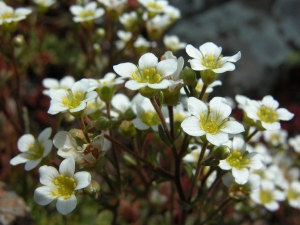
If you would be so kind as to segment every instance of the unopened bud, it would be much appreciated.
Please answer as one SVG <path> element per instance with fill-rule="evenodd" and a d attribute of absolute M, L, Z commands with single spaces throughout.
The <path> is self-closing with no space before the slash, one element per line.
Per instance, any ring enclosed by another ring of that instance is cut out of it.
<path fill-rule="evenodd" d="M 94 123 L 94 126 L 98 131 L 105 130 L 110 126 L 110 120 L 107 118 L 103 116 L 101 116 L 101 117 L 97 119 Z"/>
<path fill-rule="evenodd" d="M 136 128 L 134 126 L 131 121 L 125 121 L 127 120 L 123 121 L 119 127 L 120 131 L 121 134 L 127 137 L 132 137 L 136 136 L 137 132 L 136 133 Z"/>
<path fill-rule="evenodd" d="M 188 67 L 186 67 L 181 71 L 180 76 L 182 80 L 183 78 L 184 83 L 187 85 L 194 87 L 197 83 L 196 75 L 195 71 Z"/>
<path fill-rule="evenodd" d="M 96 29 L 96 32 L 95 33 L 97 37 L 101 37 L 101 38 L 105 36 L 106 32 L 105 33 L 105 29 L 101 28 Z"/>
<path fill-rule="evenodd" d="M 84 189 L 85 192 L 91 197 L 97 199 L 98 197 L 98 192 L 99 192 L 101 188 L 100 189 L 100 184 L 96 181 L 95 180 L 91 180 L 91 183 L 85 188 Z"/>
<path fill-rule="evenodd" d="M 13 43 L 14 47 L 23 47 L 25 43 L 24 36 L 22 35 L 18 35 L 13 38 Z"/>
<path fill-rule="evenodd" d="M 220 146 L 215 149 L 212 154 L 213 154 L 213 157 L 218 160 L 224 160 L 229 157 L 229 156 L 231 152 L 229 147 L 224 145 L 222 146 Z"/>

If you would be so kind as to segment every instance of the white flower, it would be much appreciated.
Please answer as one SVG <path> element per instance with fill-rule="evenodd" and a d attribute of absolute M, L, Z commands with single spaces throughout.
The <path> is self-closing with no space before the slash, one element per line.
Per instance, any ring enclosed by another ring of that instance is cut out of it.
<path fill-rule="evenodd" d="M 160 119 L 155 110 L 149 99 L 141 96 L 142 95 L 138 95 L 131 101 L 134 103 L 133 108 L 133 110 L 136 114 L 137 118 L 133 119 L 132 122 L 137 129 L 142 130 L 147 130 L 148 128 L 152 128 L 152 130 L 157 131 L 158 131 L 158 126 L 160 123 Z M 164 106 L 162 109 L 163 115 L 164 113 L 165 118 L 167 118 L 167 110 Z"/>
<path fill-rule="evenodd" d="M 127 32 L 122 30 L 118 30 L 117 32 L 117 36 L 121 39 L 119 41 L 118 39 L 115 43 L 118 49 L 122 49 L 126 46 L 126 42 L 127 43 L 131 40 L 132 36 L 132 33 L 131 32 Z"/>
<path fill-rule="evenodd" d="M 72 87 L 72 86 L 75 82 L 75 79 L 71 76 L 64 76 L 59 82 L 57 79 L 51 78 L 47 78 L 43 79 L 42 83 L 45 88 L 47 88 L 47 90 L 44 90 L 43 93 L 44 94 L 49 96 L 49 89 L 66 89 L 66 90 Z"/>
<path fill-rule="evenodd" d="M 153 89 L 163 89 L 167 88 L 171 83 L 165 78 L 175 72 L 177 68 L 177 62 L 172 59 L 168 59 L 158 62 L 158 58 L 154 54 L 150 53 L 145 53 L 147 54 L 142 55 L 139 60 L 138 67 L 132 63 L 123 63 L 113 66 L 116 73 L 123 77 L 131 79 L 125 83 L 125 87 L 132 90 L 137 90 L 147 86 Z"/>
<path fill-rule="evenodd" d="M 48 111 L 48 113 L 53 115 L 58 113 L 60 112 L 64 112 L 68 111 L 71 113 L 75 113 L 85 109 L 86 107 L 87 102 L 91 100 L 96 98 L 98 96 L 97 92 L 93 91 L 87 92 L 87 91 L 89 87 L 89 81 L 86 79 L 82 79 L 82 80 L 75 82 L 72 86 L 70 90 L 60 89 L 56 90 L 51 88 L 49 92 L 51 100 L 50 107 Z"/>
<path fill-rule="evenodd" d="M 51 134 L 52 130 L 51 128 L 45 128 L 39 135 L 37 141 L 32 134 L 26 134 L 20 137 L 17 144 L 19 151 L 23 153 L 16 156 L 10 160 L 10 164 L 13 165 L 17 165 L 23 163 L 25 163 L 25 169 L 26 171 L 30 170 L 34 168 L 41 162 L 42 158 L 47 156 L 50 152 L 52 148 L 52 141 L 49 139 Z"/>
<path fill-rule="evenodd" d="M 135 11 L 131 11 L 133 12 L 127 13 L 122 14 L 119 18 L 120 23 L 127 29 L 130 30 L 136 25 L 136 23 L 138 20 L 137 12 Z"/>
<path fill-rule="evenodd" d="M 169 49 L 174 52 L 178 52 L 177 51 L 186 47 L 186 43 L 182 42 L 181 43 L 178 37 L 179 36 L 173 35 L 165 35 L 163 39 L 163 42 L 166 48 Z"/>
<path fill-rule="evenodd" d="M 222 180 L 223 184 L 229 188 L 228 192 L 231 197 L 239 199 L 241 198 L 248 197 L 252 190 L 260 187 L 260 178 L 257 174 L 253 174 L 251 173 L 247 182 L 248 183 L 242 184 L 240 184 L 236 183 L 234 178 L 232 174 L 230 173 L 226 173 L 222 178 Z"/>
<path fill-rule="evenodd" d="M 235 182 L 242 185 L 246 183 L 249 179 L 250 173 L 249 169 L 261 169 L 263 166 L 261 159 L 262 159 L 260 155 L 258 153 L 246 151 L 246 144 L 243 138 L 239 135 L 238 135 L 233 138 L 233 142 L 229 141 L 226 145 L 231 148 L 231 152 L 228 158 L 224 160 L 220 160 L 219 165 L 220 168 L 224 170 L 231 170 L 232 174 L 235 179 Z"/>
<path fill-rule="evenodd" d="M 179 103 L 179 104 L 175 106 L 173 111 L 174 121 L 178 121 L 181 122 L 186 118 L 191 115 L 188 111 L 184 110 L 183 104 L 181 103 Z"/>
<path fill-rule="evenodd" d="M 116 78 L 116 74 L 109 72 L 101 79 L 95 80 L 97 79 L 88 79 L 89 81 L 89 89 L 88 87 L 87 91 L 91 91 L 96 89 L 99 88 L 101 89 L 102 88 L 106 86 L 111 87 L 109 86 L 114 86 L 120 84 L 124 82 L 123 77 Z"/>
<path fill-rule="evenodd" d="M 166 200 L 168 200 L 166 196 L 162 194 L 157 190 L 153 190 L 150 195 L 150 199 L 149 199 L 151 203 L 159 205 L 162 205 L 168 201 Z"/>
<path fill-rule="evenodd" d="M 57 200 L 56 205 L 58 212 L 64 215 L 69 213 L 74 210 L 77 204 L 77 200 L 75 195 L 77 190 L 87 187 L 91 181 L 91 177 L 90 173 L 82 171 L 74 174 L 75 170 L 75 162 L 73 158 L 69 158 L 62 161 L 59 167 L 59 173 L 54 167 L 48 166 L 43 166 L 39 168 L 40 177 L 40 181 L 44 186 L 37 188 L 34 193 L 34 199 L 37 204 L 42 205 L 46 205 L 50 203 L 54 200 Z"/>
<path fill-rule="evenodd" d="M 294 148 L 294 150 L 298 153 L 300 153 L 300 135 L 296 135 L 294 138 L 290 138 L 288 141 L 289 145 Z"/>
<path fill-rule="evenodd" d="M 143 36 L 139 35 L 135 42 L 133 44 L 134 48 L 139 49 L 145 50 L 143 52 L 147 51 L 149 47 L 154 47 L 156 46 L 156 42 L 150 42 L 146 39 Z"/>
<path fill-rule="evenodd" d="M 56 3 L 56 0 L 33 0 L 33 2 L 40 6 L 45 7 L 49 7 L 55 3 Z"/>
<path fill-rule="evenodd" d="M 189 60 L 192 69 L 195 70 L 199 71 L 206 70 L 211 70 L 215 73 L 219 74 L 227 71 L 231 71 L 235 69 L 235 65 L 231 62 L 235 62 L 237 61 L 241 58 L 241 54 L 239 51 L 236 55 L 229 57 L 223 57 L 221 54 L 222 48 L 217 46 L 213 43 L 211 42 L 207 42 L 199 47 L 199 50 L 194 47 L 190 44 L 186 46 L 186 51 L 189 56 L 193 58 L 194 59 Z"/>
<path fill-rule="evenodd" d="M 272 96 L 268 95 L 263 98 L 262 101 L 256 101 L 252 100 L 250 105 L 244 106 L 244 110 L 247 114 L 247 116 L 257 122 L 259 121 L 260 122 L 262 127 L 267 130 L 276 130 L 280 129 L 281 125 L 278 121 L 281 120 L 289 120 L 293 118 L 294 114 L 291 113 L 287 110 L 283 108 L 278 108 L 279 104 L 276 100 L 274 100 Z"/>
<path fill-rule="evenodd" d="M 181 16 L 180 10 L 177 8 L 173 6 L 169 5 L 167 5 L 164 9 L 164 13 L 169 17 L 172 22 L 174 22 L 180 18 Z"/>
<path fill-rule="evenodd" d="M 271 164 L 273 160 L 272 156 L 270 155 L 267 147 L 262 143 L 257 143 L 259 144 L 256 144 L 254 148 L 254 152 L 255 152 L 259 153 L 262 157 L 262 162 L 266 165 Z"/>
<path fill-rule="evenodd" d="M 286 197 L 290 206 L 294 208 L 300 209 L 300 182 L 298 181 L 292 181 L 289 185 L 289 186 L 285 191 Z"/>
<path fill-rule="evenodd" d="M 206 135 L 207 140 L 211 143 L 218 146 L 225 143 L 229 140 L 229 134 L 237 134 L 243 132 L 244 128 L 241 124 L 236 121 L 232 121 L 229 117 L 232 110 L 230 106 L 226 103 L 226 99 L 219 97 L 214 97 L 210 102 L 208 106 L 203 102 L 191 96 L 188 100 L 188 111 L 193 115 L 184 120 L 181 125 L 182 129 L 188 134 L 194 136 L 201 136 Z"/>
<path fill-rule="evenodd" d="M 98 0 L 98 2 L 104 5 L 107 10 L 114 10 L 120 13 L 123 9 L 124 8 L 127 1 L 128 0 Z"/>
<path fill-rule="evenodd" d="M 110 147 L 110 142 L 106 140 L 103 136 L 104 135 L 99 135 L 94 138 L 92 143 L 85 144 L 82 146 L 78 146 L 75 139 L 67 132 L 65 131 L 60 131 L 54 136 L 53 143 L 56 148 L 58 148 L 58 152 L 57 153 L 58 155 L 64 158 L 73 158 L 78 164 L 82 166 L 88 164 L 95 164 L 97 161 L 99 155 L 104 151 L 108 150 Z"/>
<path fill-rule="evenodd" d="M 14 10 L 13 8 L 7 5 L 2 1 L 0 1 L 0 25 L 5 24 L 15 23 L 21 20 L 24 20 L 28 14 L 29 15 L 32 11 L 32 10 L 28 8 L 18 8 Z"/>
<path fill-rule="evenodd" d="M 89 2 L 84 6 L 78 5 L 74 5 L 70 7 L 70 10 L 73 15 L 74 15 L 73 20 L 75 22 L 86 22 L 91 21 L 102 16 L 105 12 L 103 8 L 97 8 L 97 3 L 95 2 Z"/>
<path fill-rule="evenodd" d="M 171 21 L 169 17 L 165 14 L 161 15 L 159 14 L 154 17 L 148 20 L 147 19 L 146 25 L 147 33 L 149 34 L 149 38 L 152 40 L 155 40 L 162 35 L 165 30 L 171 25 Z"/>
<path fill-rule="evenodd" d="M 164 0 L 138 0 L 138 2 L 144 6 L 147 10 L 147 11 L 155 13 L 161 13 L 166 9 L 164 8 L 168 5 L 168 1 Z"/>
<path fill-rule="evenodd" d="M 276 201 L 283 201 L 285 198 L 285 196 L 283 192 L 276 189 L 274 183 L 273 183 L 269 181 L 261 181 L 261 183 L 260 188 L 254 189 L 250 195 L 251 198 L 255 203 L 263 205 L 266 208 L 271 211 L 276 211 L 278 208 L 279 210 L 279 203 Z"/>
<path fill-rule="evenodd" d="M 121 113 L 125 113 L 130 107 L 131 109 L 132 104 L 129 98 L 125 95 L 121 93 L 115 94 L 112 100 L 111 103 L 114 108 L 115 109 L 119 112 Z M 116 116 L 120 115 L 118 114 L 118 112 Z"/>
<path fill-rule="evenodd" d="M 267 130 L 263 132 L 263 136 L 266 142 L 270 144 L 272 146 L 277 146 L 281 144 L 285 144 L 288 134 L 286 130 L 280 129 L 278 130 Z"/>
<path fill-rule="evenodd" d="M 102 110 L 105 106 L 105 102 L 104 102 L 99 98 L 101 97 L 96 97 L 96 98 L 91 100 L 87 102 L 86 113 L 88 115 L 92 114 L 98 110 Z"/>
<path fill-rule="evenodd" d="M 183 161 L 191 163 L 197 163 L 200 155 L 202 146 L 193 144 L 190 144 L 189 147 L 190 149 L 191 147 L 192 151 L 184 156 L 182 159 Z"/>

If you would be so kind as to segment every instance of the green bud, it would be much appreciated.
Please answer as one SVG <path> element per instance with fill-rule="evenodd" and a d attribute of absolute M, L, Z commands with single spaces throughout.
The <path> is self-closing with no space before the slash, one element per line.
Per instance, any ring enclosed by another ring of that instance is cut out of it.
<path fill-rule="evenodd" d="M 211 70 L 202 70 L 201 72 L 200 70 L 201 78 L 204 84 L 209 85 L 213 83 L 216 79 L 218 75 L 218 74 L 214 72 Z"/>
<path fill-rule="evenodd" d="M 219 160 L 213 159 L 206 159 L 208 160 L 203 160 L 201 163 L 202 166 L 218 166 L 219 164 Z"/>
<path fill-rule="evenodd" d="M 196 75 L 195 71 L 188 67 L 185 67 L 181 72 L 180 74 L 181 80 L 182 78 L 185 84 L 193 87 L 196 86 L 197 82 Z"/>
<path fill-rule="evenodd" d="M 105 33 L 105 29 L 101 28 L 97 28 L 99 29 L 96 29 L 95 34 L 96 36 L 101 38 L 105 36 L 106 32 Z"/>
<path fill-rule="evenodd" d="M 124 121 L 120 124 L 119 129 L 121 134 L 127 137 L 132 137 L 136 136 L 137 132 L 136 133 L 136 128 L 134 126 L 131 121 L 126 121 L 126 120 Z"/>
<path fill-rule="evenodd" d="M 114 95 L 116 87 L 117 86 L 113 85 L 111 86 L 105 86 L 101 88 L 98 88 L 97 91 L 101 100 L 107 103 L 111 101 Z"/>
<path fill-rule="evenodd" d="M 93 46 L 93 48 L 96 53 L 100 53 L 101 51 L 101 47 L 98 43 L 94 43 Z"/>
<path fill-rule="evenodd" d="M 98 131 L 105 130 L 110 126 L 110 120 L 107 118 L 103 116 L 99 117 L 94 123 L 94 126 Z"/>
<path fill-rule="evenodd" d="M 158 90 L 157 89 L 153 89 L 147 86 L 146 87 L 140 88 L 139 91 L 141 95 L 147 98 L 153 97 L 153 96 L 157 94 Z"/>
<path fill-rule="evenodd" d="M 99 198 L 98 197 L 98 192 L 99 192 L 101 188 L 100 189 L 100 184 L 96 181 L 95 180 L 91 180 L 91 183 L 85 188 L 84 189 L 85 192 L 91 197 L 95 199 Z"/>
<path fill-rule="evenodd" d="M 24 36 L 19 34 L 20 35 L 15 36 L 13 39 L 13 43 L 14 47 L 23 47 L 25 43 Z"/>
<path fill-rule="evenodd" d="M 136 118 L 136 116 L 131 108 L 130 108 L 128 109 L 127 109 L 125 113 L 123 115 L 124 120 L 130 121 Z"/>
<path fill-rule="evenodd" d="M 180 88 L 177 88 L 177 87 L 172 91 L 168 90 L 170 89 L 165 89 L 162 91 L 164 95 L 163 104 L 170 106 L 174 106 L 178 104 L 179 102 L 180 97 L 180 93 L 181 85 Z"/>
<path fill-rule="evenodd" d="M 215 149 L 212 154 L 215 159 L 220 160 L 224 160 L 229 157 L 230 153 L 231 153 L 230 148 L 227 146 L 223 146 L 225 145 L 221 146 L 220 146 Z"/>

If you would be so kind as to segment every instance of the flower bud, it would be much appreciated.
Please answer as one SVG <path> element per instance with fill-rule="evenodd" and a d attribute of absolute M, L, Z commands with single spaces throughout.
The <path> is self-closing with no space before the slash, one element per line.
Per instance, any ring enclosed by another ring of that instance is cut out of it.
<path fill-rule="evenodd" d="M 130 121 L 136 118 L 136 116 L 132 109 L 130 108 L 128 109 L 127 109 L 125 113 L 123 115 L 124 120 Z"/>
<path fill-rule="evenodd" d="M 105 130 L 110 126 L 110 120 L 107 118 L 103 116 L 101 116 L 101 117 L 97 119 L 94 123 L 94 126 L 98 131 Z"/>
<path fill-rule="evenodd" d="M 180 76 L 180 78 L 183 79 L 183 80 L 185 84 L 193 87 L 196 86 L 197 82 L 196 75 L 195 71 L 188 67 L 186 67 L 181 71 Z"/>
<path fill-rule="evenodd" d="M 105 36 L 105 33 L 106 35 L 105 29 L 101 28 L 96 29 L 96 33 L 95 31 L 96 36 L 101 38 Z"/>
<path fill-rule="evenodd" d="M 100 186 L 98 182 L 94 180 L 91 180 L 91 183 L 85 188 L 84 189 L 85 192 L 91 197 L 95 199 L 99 198 L 98 197 L 98 193 L 100 190 Z"/>
<path fill-rule="evenodd" d="M 215 159 L 220 160 L 224 160 L 229 157 L 229 156 L 231 152 L 229 147 L 224 145 L 217 147 L 213 152 L 212 154 Z"/>
<path fill-rule="evenodd" d="M 114 85 L 110 86 L 105 86 L 101 88 L 97 88 L 97 90 L 96 90 L 98 93 L 101 100 L 107 103 L 111 101 L 114 95 L 116 88 L 116 86 Z"/>
<path fill-rule="evenodd" d="M 132 137 L 136 136 L 136 129 L 132 123 L 131 121 L 125 121 L 127 120 L 123 121 L 119 127 L 120 133 L 125 136 L 128 137 Z"/>
<path fill-rule="evenodd" d="M 19 34 L 20 35 L 15 36 L 13 39 L 13 43 L 14 47 L 23 47 L 25 43 L 24 36 Z"/>
<path fill-rule="evenodd" d="M 218 74 L 214 72 L 211 70 L 202 70 L 201 72 L 200 70 L 201 78 L 204 84 L 209 85 L 213 83 L 216 79 L 218 75 Z"/>

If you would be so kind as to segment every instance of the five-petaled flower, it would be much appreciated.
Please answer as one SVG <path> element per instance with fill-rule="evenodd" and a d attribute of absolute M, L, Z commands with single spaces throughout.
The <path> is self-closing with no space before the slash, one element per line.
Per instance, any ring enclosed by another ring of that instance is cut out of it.
<path fill-rule="evenodd" d="M 177 69 L 177 61 L 173 59 L 168 59 L 158 62 L 158 58 L 154 54 L 150 53 L 145 53 L 147 54 L 142 55 L 139 61 L 137 66 L 132 63 L 126 62 L 128 63 L 123 63 L 113 66 L 114 71 L 121 76 L 130 79 L 130 80 L 126 82 L 125 87 L 132 90 L 136 90 L 141 89 L 147 87 L 154 91 L 156 91 L 152 89 L 164 89 L 170 86 L 170 82 L 164 78 L 174 73 Z"/>
<path fill-rule="evenodd" d="M 51 134 L 52 130 L 51 128 L 45 128 L 39 135 L 37 141 L 32 134 L 26 134 L 20 137 L 17 144 L 18 148 L 21 152 L 21 153 L 10 160 L 10 164 L 13 165 L 22 164 L 20 163 L 25 163 L 25 170 L 30 170 L 34 168 L 41 162 L 42 158 L 47 156 L 50 152 L 52 148 L 52 141 L 49 139 Z"/>
<path fill-rule="evenodd" d="M 67 158 L 60 163 L 59 169 L 59 173 L 54 167 L 45 165 L 39 168 L 40 177 L 40 181 L 44 186 L 37 188 L 34 193 L 34 201 L 40 205 L 46 205 L 50 203 L 54 200 L 57 200 L 56 207 L 59 213 L 65 215 L 69 213 L 74 210 L 77 204 L 77 200 L 75 195 L 77 190 L 87 187 L 91 181 L 91 177 L 90 173 L 82 171 L 78 172 L 74 174 L 75 170 L 75 162 L 73 158 Z"/>
<path fill-rule="evenodd" d="M 90 2 L 85 5 L 86 6 L 76 5 L 72 5 L 70 8 L 71 13 L 74 15 L 73 20 L 73 21 L 77 23 L 77 22 L 82 23 L 86 25 L 90 25 L 91 22 L 97 18 L 101 17 L 105 12 L 103 8 L 97 8 L 97 3 L 95 2 Z"/>
<path fill-rule="evenodd" d="M 241 57 L 241 53 L 239 52 L 232 56 L 228 57 L 224 57 L 221 55 L 222 47 L 218 47 L 218 46 L 211 42 L 207 42 L 200 46 L 199 50 L 194 47 L 190 44 L 186 46 L 186 51 L 189 56 L 193 58 L 189 60 L 192 69 L 198 71 L 202 71 L 201 76 L 204 83 L 208 85 L 213 82 L 216 78 L 218 74 L 223 73 L 227 71 L 233 71 L 235 68 L 234 62 L 238 61 Z"/>
<path fill-rule="evenodd" d="M 275 100 L 274 100 L 272 96 L 268 95 L 263 98 L 262 101 L 258 101 L 252 100 L 253 101 L 248 101 L 248 105 L 244 107 L 244 112 L 246 112 L 247 116 L 257 122 L 258 128 L 264 130 L 277 130 L 281 128 L 281 126 L 278 120 L 282 120 L 287 121 L 293 118 L 294 114 L 291 113 L 287 110 L 283 108 L 277 108 L 279 107 L 279 103 Z"/>
<path fill-rule="evenodd" d="M 240 133 L 244 131 L 243 125 L 236 121 L 233 121 L 229 116 L 232 110 L 228 104 L 225 98 L 215 97 L 210 101 L 208 105 L 201 101 L 191 96 L 188 100 L 188 110 L 192 115 L 184 120 L 181 125 L 182 129 L 188 134 L 192 136 L 206 136 L 207 141 L 214 145 L 218 146 L 225 143 L 229 140 L 229 134 L 236 134 Z"/>

